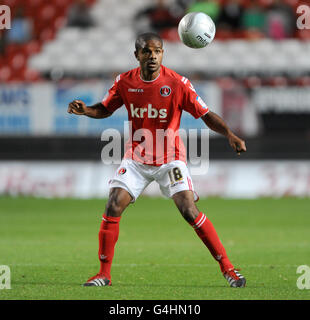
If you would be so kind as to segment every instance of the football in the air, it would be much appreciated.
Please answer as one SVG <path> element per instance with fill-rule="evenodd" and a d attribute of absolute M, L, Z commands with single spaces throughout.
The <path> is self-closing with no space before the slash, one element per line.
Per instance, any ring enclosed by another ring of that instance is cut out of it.
<path fill-rule="evenodd" d="M 183 17 L 179 23 L 178 28 L 178 33 L 181 40 L 185 45 L 191 48 L 201 48 L 205 47 L 213 41 L 216 32 L 216 28 L 214 23 L 212 19 L 207 15 L 201 12 L 193 12 L 187 14 Z"/>

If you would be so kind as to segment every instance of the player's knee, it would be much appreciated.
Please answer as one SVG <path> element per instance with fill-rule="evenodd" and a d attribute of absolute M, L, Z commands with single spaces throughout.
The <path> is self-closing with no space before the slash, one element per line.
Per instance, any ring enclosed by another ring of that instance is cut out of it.
<path fill-rule="evenodd" d="M 119 188 L 112 188 L 110 192 L 108 202 L 107 201 L 105 212 L 107 216 L 118 217 L 120 217 L 123 212 L 130 203 L 132 199 L 132 198 L 128 192 L 123 189 Z"/>
<path fill-rule="evenodd" d="M 194 221 L 197 217 L 199 213 L 198 209 L 194 206 L 181 206 L 183 207 L 179 208 L 180 211 L 185 220 L 190 223 L 194 222 Z"/>
<path fill-rule="evenodd" d="M 118 217 L 122 215 L 123 210 L 122 206 L 121 206 L 115 201 L 109 201 L 106 206 L 106 212 L 107 216 Z"/>
<path fill-rule="evenodd" d="M 107 216 L 119 217 L 125 209 L 121 202 L 117 196 L 113 196 L 111 197 L 110 197 L 106 206 L 106 212 Z"/>

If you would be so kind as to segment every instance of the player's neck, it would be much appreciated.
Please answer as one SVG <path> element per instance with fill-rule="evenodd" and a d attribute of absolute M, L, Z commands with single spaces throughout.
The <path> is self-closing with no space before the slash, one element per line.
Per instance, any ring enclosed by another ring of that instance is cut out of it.
<path fill-rule="evenodd" d="M 150 81 L 154 80 L 158 77 L 160 73 L 160 69 L 155 72 L 151 73 L 146 70 L 142 70 L 141 68 L 140 76 L 142 80 L 146 81 Z"/>

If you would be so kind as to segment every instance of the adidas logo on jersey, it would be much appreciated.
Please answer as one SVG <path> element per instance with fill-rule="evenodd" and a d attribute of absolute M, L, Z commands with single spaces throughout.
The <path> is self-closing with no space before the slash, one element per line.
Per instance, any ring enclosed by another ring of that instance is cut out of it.
<path fill-rule="evenodd" d="M 163 108 L 158 110 L 152 107 L 152 104 L 148 104 L 148 107 L 146 108 L 135 108 L 133 104 L 130 104 L 130 109 L 132 118 L 145 118 L 143 117 L 152 118 L 160 118 L 162 119 L 167 117 L 167 109 L 165 109 Z"/>

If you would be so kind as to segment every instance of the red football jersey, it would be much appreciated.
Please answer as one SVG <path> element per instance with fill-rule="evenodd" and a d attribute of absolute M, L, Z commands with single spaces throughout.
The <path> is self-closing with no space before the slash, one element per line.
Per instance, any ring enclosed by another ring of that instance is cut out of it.
<path fill-rule="evenodd" d="M 190 82 L 187 78 L 181 76 L 167 67 L 161 66 L 160 74 L 157 78 L 151 81 L 146 81 L 141 78 L 139 67 L 117 76 L 116 80 L 102 101 L 103 106 L 112 113 L 123 105 L 127 108 L 130 127 L 129 139 L 126 144 L 125 153 L 124 158 L 130 158 L 143 163 L 151 165 L 159 166 L 174 160 L 180 160 L 186 162 L 186 151 L 183 142 L 179 135 L 179 128 L 183 109 L 188 112 L 197 119 L 205 114 L 209 111 L 208 107 L 198 95 Z"/>

